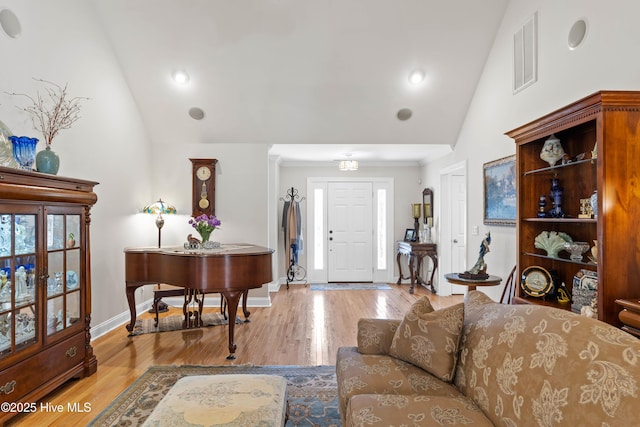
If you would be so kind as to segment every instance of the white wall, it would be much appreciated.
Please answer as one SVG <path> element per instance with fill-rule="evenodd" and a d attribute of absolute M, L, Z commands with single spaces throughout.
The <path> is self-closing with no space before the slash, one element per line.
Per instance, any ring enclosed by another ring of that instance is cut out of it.
<path fill-rule="evenodd" d="M 31 78 L 40 78 L 61 84 L 68 83 L 69 95 L 92 98 L 83 104 L 80 118 L 71 129 L 62 131 L 53 142 L 52 148 L 61 158 L 59 175 L 96 181 L 100 183 L 96 188 L 98 202 L 92 211 L 91 222 L 92 291 L 93 303 L 92 324 L 96 325 L 128 310 L 125 296 L 123 247 L 133 242 L 145 244 L 153 242 L 153 235 L 148 242 L 137 218 L 132 214 L 139 202 L 151 198 L 150 165 L 148 155 L 149 143 L 137 109 L 111 49 L 88 2 L 81 0 L 60 0 L 53 2 L 30 0 L 4 0 L 0 6 L 12 9 L 21 22 L 22 35 L 13 40 L 0 31 L 0 49 L 4 58 L 1 71 L 0 118 L 16 134 L 40 137 L 32 127 L 29 116 L 14 107 L 22 101 L 4 94 L 10 92 L 34 94 L 39 86 Z M 45 148 L 42 141 L 37 149 Z"/>
<path fill-rule="evenodd" d="M 69 84 L 69 93 L 92 98 L 84 106 L 81 119 L 69 130 L 63 131 L 53 143 L 53 148 L 61 157 L 60 175 L 100 181 L 96 189 L 99 199 L 92 213 L 93 326 L 128 311 L 124 291 L 124 247 L 156 244 L 156 230 L 153 221 L 136 213 L 143 205 L 160 196 L 176 204 L 181 215 L 168 219 L 162 234 L 165 243 L 181 243 L 190 230 L 187 224 L 190 193 L 190 157 L 212 157 L 220 159 L 216 199 L 217 213 L 223 223 L 218 237 L 272 246 L 277 217 L 269 214 L 269 208 L 289 185 L 305 189 L 306 174 L 283 167 L 280 174 L 269 175 L 267 147 L 255 144 L 202 144 L 198 141 L 161 141 L 162 149 L 151 147 L 137 109 L 111 48 L 89 3 L 83 0 L 4 0 L 0 6 L 11 8 L 21 20 L 23 33 L 19 39 L 11 39 L 0 32 L 0 48 L 4 61 L 0 77 L 0 118 L 16 134 L 35 135 L 28 118 L 14 109 L 15 102 L 4 91 L 34 93 L 33 77 Z M 418 200 L 424 186 L 435 187 L 438 202 L 439 170 L 462 160 L 468 160 L 469 203 L 468 226 L 482 226 L 482 164 L 515 153 L 513 142 L 505 136 L 505 132 L 599 89 L 640 89 L 640 56 L 636 54 L 640 31 L 637 20 L 640 15 L 640 3 L 635 0 L 573 0 L 553 1 L 511 0 L 457 141 L 439 141 L 457 146 L 451 155 L 424 168 L 383 168 L 374 176 L 394 176 L 396 200 L 396 239 L 402 238 L 405 228 L 411 228 L 410 203 Z M 514 96 L 511 91 L 512 34 L 535 10 L 539 11 L 539 45 L 538 82 Z M 515 262 L 515 228 L 491 227 L 493 242 L 486 260 L 492 273 L 505 277 Z M 575 19 L 586 17 L 590 27 L 585 43 L 573 52 L 566 48 L 567 33 Z M 483 232 L 468 239 L 468 262 L 474 262 Z M 269 196 L 269 179 L 279 190 Z M 494 297 L 499 296 L 500 288 L 487 290 Z M 330 171 L 309 170 L 321 176 Z M 363 168 L 360 174 L 374 173 Z"/>
<path fill-rule="evenodd" d="M 218 160 L 216 167 L 215 211 L 222 224 L 212 235 L 212 240 L 227 243 L 249 243 L 269 247 L 270 224 L 268 210 L 269 202 L 268 173 L 269 169 L 268 148 L 265 144 L 257 144 L 219 143 L 213 144 L 177 141 L 166 141 L 159 144 L 150 154 L 154 168 L 153 173 L 155 197 L 160 197 L 173 203 L 179 213 L 174 216 L 165 216 L 166 223 L 162 230 L 162 246 L 181 245 L 186 241 L 186 235 L 194 232 L 188 222 L 191 217 L 192 164 L 188 158 L 214 158 Z M 250 291 L 249 298 L 255 301 L 260 297 L 263 305 L 268 297 L 268 287 Z M 149 221 L 151 227 L 155 230 L 154 221 Z"/>
<path fill-rule="evenodd" d="M 483 197 L 482 170 L 483 164 L 515 153 L 515 144 L 504 133 L 594 92 L 603 89 L 640 90 L 640 56 L 635 54 L 640 34 L 637 18 L 640 14 L 640 2 L 633 0 L 615 0 L 604 2 L 597 0 L 547 0 L 541 1 L 511 0 L 496 38 L 452 154 L 424 168 L 424 182 L 439 182 L 439 170 L 462 160 L 468 160 L 468 230 L 477 225 L 481 231 L 478 236 L 469 236 L 467 247 L 467 259 L 469 267 L 477 259 L 480 242 L 486 230 L 490 230 L 492 236 L 491 251 L 485 258 L 490 273 L 506 278 L 515 263 L 515 228 L 483 226 Z M 538 82 L 516 94 L 512 93 L 512 63 L 513 33 L 536 11 L 538 11 Z M 571 27 L 578 18 L 586 18 L 589 25 L 587 36 L 582 45 L 572 51 L 567 48 L 567 37 Z M 501 287 L 482 288 L 495 299 L 500 298 Z"/>

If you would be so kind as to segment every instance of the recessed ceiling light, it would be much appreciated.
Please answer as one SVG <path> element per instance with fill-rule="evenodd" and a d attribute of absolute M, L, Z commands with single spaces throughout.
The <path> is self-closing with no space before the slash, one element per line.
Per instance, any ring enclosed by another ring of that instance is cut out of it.
<path fill-rule="evenodd" d="M 424 81 L 425 77 L 425 73 L 423 70 L 419 69 L 414 69 L 409 75 L 409 81 L 410 83 L 415 85 L 419 84 Z"/>
<path fill-rule="evenodd" d="M 187 84 L 189 81 L 189 76 L 186 72 L 182 70 L 178 70 L 173 73 L 172 77 L 174 81 L 178 84 L 183 85 Z"/>

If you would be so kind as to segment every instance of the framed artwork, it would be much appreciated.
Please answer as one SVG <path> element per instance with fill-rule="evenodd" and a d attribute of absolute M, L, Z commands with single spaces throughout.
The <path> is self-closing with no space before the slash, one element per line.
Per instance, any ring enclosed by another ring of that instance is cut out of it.
<path fill-rule="evenodd" d="M 415 233 L 415 229 L 406 229 L 405 234 L 404 240 L 408 242 L 415 241 L 416 239 Z"/>
<path fill-rule="evenodd" d="M 484 198 L 484 225 L 494 225 L 515 226 L 516 220 L 516 172 L 515 155 L 510 156 L 486 163 L 483 166 Z"/>

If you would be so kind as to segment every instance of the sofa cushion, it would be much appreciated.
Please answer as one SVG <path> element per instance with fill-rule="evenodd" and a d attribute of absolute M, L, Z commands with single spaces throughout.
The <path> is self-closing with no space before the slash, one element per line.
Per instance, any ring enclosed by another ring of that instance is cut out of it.
<path fill-rule="evenodd" d="M 453 397 L 461 395 L 453 385 L 440 380 L 418 367 L 393 357 L 381 355 L 367 355 L 359 353 L 357 347 L 342 347 L 338 348 L 336 366 L 338 393 L 340 404 L 340 412 L 344 418 L 347 405 L 352 396 L 362 394 L 407 394 L 436 395 Z"/>
<path fill-rule="evenodd" d="M 366 394 L 362 394 L 352 397 L 347 410 L 346 425 L 354 427 L 377 426 L 410 426 L 414 427 L 429 426 L 493 427 L 493 425 L 471 400 L 463 396 L 453 397 L 414 395 Z"/>
<path fill-rule="evenodd" d="M 455 367 L 458 356 L 458 344 L 464 320 L 464 304 L 460 303 L 453 306 L 436 311 L 433 310 L 427 297 L 422 297 L 407 313 L 396 331 L 389 351 L 390 355 L 420 367 L 443 381 L 452 381 Z"/>

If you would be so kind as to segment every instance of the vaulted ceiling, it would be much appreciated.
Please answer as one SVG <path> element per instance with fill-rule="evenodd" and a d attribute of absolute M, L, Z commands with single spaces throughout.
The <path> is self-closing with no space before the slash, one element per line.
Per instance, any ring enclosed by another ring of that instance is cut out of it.
<path fill-rule="evenodd" d="M 269 143 L 284 160 L 333 160 L 347 152 L 359 152 L 374 160 L 390 159 L 392 155 L 414 159 L 437 145 L 452 146 L 456 139 L 508 1 L 506 0 L 118 0 L 93 0 L 145 123 L 153 144 L 212 143 Z M 413 69 L 423 69 L 427 78 L 419 85 L 411 85 L 407 78 Z M 173 72 L 184 69 L 191 79 L 182 87 L 171 81 Z M 409 120 L 399 120 L 396 113 L 405 107 L 413 111 Z M 205 116 L 199 120 L 190 117 L 191 108 L 201 109 Z M 303 155 L 311 147 L 314 154 Z"/>

